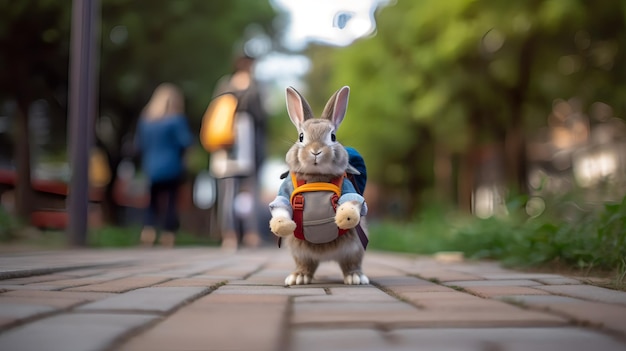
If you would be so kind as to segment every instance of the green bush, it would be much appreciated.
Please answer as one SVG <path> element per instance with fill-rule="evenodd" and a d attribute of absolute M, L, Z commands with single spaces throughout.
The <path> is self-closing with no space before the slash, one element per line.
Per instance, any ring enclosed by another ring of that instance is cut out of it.
<path fill-rule="evenodd" d="M 25 227 L 16 220 L 0 207 L 0 243 L 22 245 L 26 247 L 46 249 L 54 249 L 67 247 L 69 240 L 65 231 L 53 230 L 39 230 L 33 229 L 28 235 L 20 234 Z M 135 226 L 124 227 L 114 226 L 105 226 L 100 228 L 89 229 L 87 240 L 87 247 L 96 248 L 133 247 L 139 246 L 141 227 Z M 177 234 L 176 246 L 206 246 L 217 245 L 220 244 L 207 237 L 202 237 L 182 231 Z"/>
<path fill-rule="evenodd" d="M 139 235 L 141 228 L 134 226 L 126 227 L 106 226 L 104 227 L 90 230 L 88 237 L 88 247 L 126 247 L 139 245 Z"/>
<path fill-rule="evenodd" d="M 583 213 L 573 221 L 557 220 L 546 216 L 534 218 L 525 218 L 514 214 L 504 217 L 493 217 L 486 219 L 469 218 L 440 211 L 427 211 L 413 222 L 404 224 L 384 222 L 371 225 L 371 248 L 425 254 L 429 254 L 440 251 L 462 251 L 467 258 L 484 259 L 497 259 L 508 265 L 521 266 L 537 266 L 557 263 L 573 268 L 597 269 L 611 271 L 626 268 L 626 197 L 620 204 L 607 204 L 594 211 Z"/>
<path fill-rule="evenodd" d="M 141 228 L 137 226 L 122 227 L 112 226 L 106 226 L 104 227 L 90 230 L 88 238 L 88 247 L 130 247 L 139 245 L 139 240 Z M 176 246 L 197 245 L 218 245 L 207 237 L 201 237 L 182 231 L 177 234 Z"/>
<path fill-rule="evenodd" d="M 19 227 L 19 223 L 17 219 L 6 211 L 4 207 L 0 206 L 0 242 L 7 242 L 15 239 L 17 235 L 16 232 Z"/>

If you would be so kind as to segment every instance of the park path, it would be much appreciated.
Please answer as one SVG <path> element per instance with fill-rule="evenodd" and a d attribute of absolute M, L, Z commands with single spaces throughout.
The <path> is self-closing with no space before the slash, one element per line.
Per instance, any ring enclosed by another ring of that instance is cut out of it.
<path fill-rule="evenodd" d="M 626 293 L 586 284 L 584 279 L 551 274 L 525 273 L 504 269 L 491 262 L 447 262 L 431 258 L 368 251 L 363 267 L 373 283 L 366 286 L 344 286 L 336 264 L 322 264 L 312 286 L 284 287 L 282 282 L 293 266 L 288 250 L 267 248 L 228 254 L 214 248 L 178 248 L 169 250 L 155 249 L 82 250 L 35 252 L 5 252 L 0 255 L 0 350 L 12 351 L 23 350 L 67 351 L 106 350 L 138 351 L 142 350 L 265 350 L 269 351 L 372 350 L 461 350 L 465 351 L 544 350 L 596 350 L 601 351 L 626 350 Z"/>

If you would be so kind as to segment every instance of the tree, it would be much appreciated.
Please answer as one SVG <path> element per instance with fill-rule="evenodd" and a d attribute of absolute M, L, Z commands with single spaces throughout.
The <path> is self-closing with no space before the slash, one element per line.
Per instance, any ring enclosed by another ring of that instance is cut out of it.
<path fill-rule="evenodd" d="M 275 14 L 268 2 L 240 0 L 232 1 L 157 0 L 153 1 L 101 0 L 102 29 L 100 68 L 100 112 L 96 123 L 109 120 L 112 133 L 98 133 L 98 144 L 106 149 L 113 173 L 122 156 L 123 139 L 131 135 L 136 119 L 156 85 L 164 81 L 173 82 L 181 86 L 188 100 L 187 112 L 197 127 L 218 78 L 231 70 L 230 64 L 238 48 L 249 34 L 250 24 L 257 24 L 261 31 L 272 34 L 272 20 Z M 17 129 L 14 139 L 19 145 L 15 148 L 19 179 L 30 179 L 29 106 L 36 100 L 43 99 L 48 103 L 54 136 L 65 141 L 66 129 L 71 1 L 37 0 L 27 2 L 0 0 L 0 44 L 3 48 L 0 54 L 0 103 L 15 102 L 16 108 L 14 112 Z M 20 215 L 25 216 L 29 213 L 29 182 L 20 181 L 17 202 Z M 61 142 L 48 150 L 65 154 L 65 142 Z"/>
<path fill-rule="evenodd" d="M 32 201 L 32 191 L 29 180 L 31 176 L 31 169 L 29 109 L 34 101 L 42 99 L 48 102 L 50 114 L 53 120 L 64 114 L 66 94 L 64 90 L 61 94 L 59 88 L 67 87 L 69 39 L 69 19 L 71 3 L 59 3 L 53 0 L 39 0 L 35 2 L 18 2 L 7 0 L 1 0 L 0 6 L 3 10 L 0 15 L 0 44 L 3 48 L 0 58 L 0 95 L 0 102 L 13 101 L 15 106 L 14 110 L 16 125 L 15 142 L 16 140 L 15 156 L 19 178 L 16 188 L 16 204 L 17 214 L 23 218 L 29 214 Z"/>
<path fill-rule="evenodd" d="M 371 179 L 403 194 L 409 193 L 409 213 L 414 212 L 424 191 L 434 186 L 439 198 L 450 198 L 456 193 L 456 203 L 467 210 L 473 186 L 472 176 L 476 165 L 475 157 L 482 146 L 496 145 L 496 150 L 504 150 L 505 179 L 509 187 L 524 191 L 526 170 L 524 148 L 527 133 L 544 122 L 556 98 L 580 97 L 587 105 L 600 100 L 614 107 L 620 117 L 626 110 L 620 95 L 626 87 L 626 72 L 619 65 L 626 57 L 626 34 L 621 29 L 625 27 L 626 3 L 607 0 L 592 4 L 585 1 L 528 1 L 511 3 L 494 0 L 470 1 L 459 0 L 441 1 L 400 1 L 379 11 L 377 18 L 378 29 L 376 36 L 362 40 L 349 47 L 339 49 L 313 48 L 314 68 L 311 74 L 312 90 L 324 95 L 342 85 L 352 85 L 349 114 L 340 133 L 344 140 L 358 147 L 367 157 Z M 318 77 L 330 77 L 321 83 Z"/>

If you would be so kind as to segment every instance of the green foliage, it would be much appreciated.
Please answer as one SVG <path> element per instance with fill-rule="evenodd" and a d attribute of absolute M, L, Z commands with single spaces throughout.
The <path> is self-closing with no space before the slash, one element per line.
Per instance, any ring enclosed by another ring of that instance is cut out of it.
<path fill-rule="evenodd" d="M 30 234 L 26 235 L 17 235 L 20 230 L 24 231 L 25 229 L 22 225 L 16 222 L 0 207 L 0 243 L 25 247 L 45 249 L 54 249 L 67 247 L 68 243 L 67 234 L 63 231 L 52 230 L 40 231 L 32 229 Z M 95 248 L 136 247 L 140 245 L 140 236 L 141 228 L 137 226 L 122 227 L 114 226 L 103 226 L 105 227 L 89 229 L 87 240 L 88 247 Z M 176 242 L 176 246 L 215 246 L 220 244 L 207 237 L 201 237 L 182 231 L 177 234 Z"/>
<path fill-rule="evenodd" d="M 89 231 L 88 242 L 89 247 L 99 248 L 112 247 L 130 247 L 139 245 L 139 235 L 141 231 L 141 228 L 136 226 L 124 227 L 105 226 L 97 229 L 93 229 Z M 179 232 L 176 236 L 176 246 L 187 245 L 214 245 L 217 244 L 207 238 L 203 238 L 184 232 Z"/>
<path fill-rule="evenodd" d="M 585 268 L 597 268 L 607 270 L 615 270 L 626 255 L 626 200 L 619 204 L 607 204 L 600 210 L 589 213 L 572 222 L 554 222 L 539 218 L 517 223 L 512 226 L 497 219 L 479 221 L 476 226 L 459 230 L 457 234 L 459 243 L 468 243 L 464 249 L 470 257 L 502 259 L 506 263 L 531 266 L 558 262 L 572 267 Z"/>
<path fill-rule="evenodd" d="M 138 227 L 116 227 L 106 226 L 102 228 L 89 230 L 88 241 L 88 246 L 93 247 L 126 247 L 139 245 L 139 234 L 142 228 Z"/>
<path fill-rule="evenodd" d="M 101 108 L 121 122 L 130 117 L 126 113 L 138 114 L 155 87 L 163 81 L 174 82 L 182 87 L 187 98 L 187 113 L 197 124 L 210 100 L 216 81 L 223 75 L 231 72 L 233 59 L 236 53 L 241 51 L 242 41 L 246 39 L 246 29 L 252 24 L 256 24 L 266 32 L 272 32 L 271 22 L 275 14 L 268 2 L 239 0 L 233 1 L 175 1 L 163 0 L 144 2 L 121 0 L 102 0 L 102 73 L 101 93 L 107 103 Z"/>
<path fill-rule="evenodd" d="M 129 247 L 138 246 L 140 242 L 139 239 L 141 228 L 134 226 L 126 227 L 106 226 L 104 227 L 90 230 L 88 237 L 88 243 L 89 247 L 99 248 L 122 247 Z M 201 245 L 217 245 L 217 243 L 207 238 L 200 237 L 184 232 L 178 232 L 176 240 L 176 246 Z"/>
<path fill-rule="evenodd" d="M 19 224 L 16 218 L 7 212 L 4 207 L 0 206 L 0 242 L 4 242 L 12 240 L 16 237 L 16 232 L 19 228 Z"/>
<path fill-rule="evenodd" d="M 243 42 L 256 34 L 252 28 L 271 36 L 273 32 L 272 21 L 275 15 L 269 1 L 231 0 L 227 1 L 167 0 L 135 1 L 127 0 L 101 0 L 98 20 L 95 24 L 99 34 L 97 63 L 98 73 L 99 115 L 111 120 L 112 135 L 96 134 L 115 165 L 119 160 L 124 138 L 132 135 L 135 122 L 155 87 L 166 80 L 181 86 L 186 98 L 186 112 L 195 131 L 199 129 L 199 123 L 219 78 L 231 72 L 234 57 L 242 52 Z M 17 121 L 28 114 L 27 108 L 34 101 L 42 99 L 48 101 L 52 142 L 47 151 L 65 153 L 69 86 L 70 33 L 72 14 L 72 1 L 34 0 L 25 2 L 0 0 L 0 68 L 0 107 L 6 102 L 11 106 L 18 101 Z"/>
<path fill-rule="evenodd" d="M 381 9 L 377 15 L 377 32 L 375 36 L 363 39 L 346 48 L 312 48 L 311 53 L 314 64 L 309 80 L 313 92 L 320 95 L 318 101 L 342 85 L 350 85 L 352 89 L 347 118 L 339 132 L 339 139 L 358 148 L 367 160 L 370 179 L 385 186 L 407 189 L 413 172 L 429 159 L 433 150 L 443 149 L 461 157 L 485 144 L 504 144 L 508 134 L 534 132 L 538 126 L 544 126 L 555 99 L 577 97 L 587 106 L 599 100 L 613 106 L 616 116 L 626 116 L 623 94 L 626 88 L 626 72 L 620 65 L 626 58 L 626 32 L 620 29 L 626 27 L 626 2 L 610 0 L 592 2 L 580 0 L 564 1 L 503 1 L 499 0 L 451 1 L 424 0 L 420 1 L 398 1 Z M 507 167 L 522 162 L 522 157 L 506 155 Z M 401 173 L 394 178 L 389 177 L 389 168 Z M 436 175 L 432 171 L 427 181 L 434 184 Z M 507 179 L 512 184 L 517 184 L 518 179 Z"/>
<path fill-rule="evenodd" d="M 423 254 L 430 254 L 442 251 L 449 251 L 454 249 L 452 246 L 453 231 L 449 224 L 450 216 L 440 209 L 429 209 L 422 213 L 413 221 L 409 223 L 403 223 L 386 221 L 370 224 L 370 246 L 375 249 L 404 252 Z"/>
<path fill-rule="evenodd" d="M 189 148 L 185 157 L 186 170 L 190 173 L 194 175 L 208 168 L 208 156 L 206 152 L 200 144 L 198 143 Z"/>
<path fill-rule="evenodd" d="M 440 251 L 461 251 L 468 257 L 474 259 L 497 259 L 508 265 L 523 267 L 535 267 L 543 265 L 558 264 L 573 268 L 615 271 L 624 270 L 626 257 L 626 197 L 621 203 L 607 204 L 595 211 L 587 213 L 573 221 L 557 221 L 542 217 L 526 219 L 518 218 L 514 215 L 506 217 L 493 217 L 486 219 L 478 219 L 455 216 L 438 211 L 426 213 L 410 224 L 382 223 L 372 226 L 371 231 L 372 248 L 426 254 L 430 254 Z"/>

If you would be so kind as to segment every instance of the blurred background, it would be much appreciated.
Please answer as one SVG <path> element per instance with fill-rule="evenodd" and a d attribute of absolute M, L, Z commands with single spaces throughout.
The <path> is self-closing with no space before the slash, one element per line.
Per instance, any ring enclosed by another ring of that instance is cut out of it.
<path fill-rule="evenodd" d="M 151 1 L 99 0 L 97 20 L 97 103 L 90 160 L 89 246 L 135 245 L 147 189 L 130 150 L 138 117 L 154 88 L 164 80 L 181 86 L 186 98 L 186 112 L 195 136 L 219 78 L 231 71 L 233 59 L 242 53 L 255 58 L 255 72 L 269 119 L 268 160 L 261 177 L 266 203 L 276 195 L 277 175 L 286 169 L 281 160 L 296 136 L 285 110 L 284 89 L 291 84 L 303 93 L 318 114 L 331 93 L 345 84 L 352 87 L 348 114 L 337 136 L 343 144 L 357 148 L 365 159 L 369 176 L 365 195 L 370 209 L 372 247 L 421 253 L 454 250 L 472 257 L 502 259 L 521 264 L 561 264 L 571 267 L 626 271 L 626 98 L 626 2 L 621 0 L 540 0 L 513 2 L 494 0 L 280 0 L 252 1 L 155 0 Z M 4 243 L 61 236 L 67 225 L 66 198 L 70 172 L 68 164 L 68 107 L 72 2 L 48 0 L 0 1 L 0 238 Z M 209 156 L 197 140 L 187 164 L 189 173 L 181 201 L 185 237 L 179 244 L 213 244 L 219 236 L 211 222 L 213 208 L 201 208 L 193 201 L 195 176 L 207 169 Z M 265 230 L 267 217 L 259 226 Z"/>

